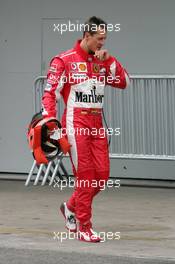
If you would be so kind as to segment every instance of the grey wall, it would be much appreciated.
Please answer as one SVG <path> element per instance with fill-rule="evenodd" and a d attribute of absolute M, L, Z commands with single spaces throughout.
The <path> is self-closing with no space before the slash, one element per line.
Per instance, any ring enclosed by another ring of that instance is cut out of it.
<path fill-rule="evenodd" d="M 36 76 L 40 74 L 45 74 L 48 62 L 52 56 L 63 50 L 71 47 L 77 37 L 81 36 L 81 34 L 70 34 L 66 33 L 61 36 L 58 32 L 53 32 L 53 23 L 70 19 L 73 21 L 83 21 L 91 15 L 101 16 L 109 23 L 121 23 L 121 32 L 108 33 L 108 41 L 106 46 L 126 67 L 129 73 L 138 74 L 173 74 L 175 67 L 175 55 L 174 51 L 175 35 L 175 21 L 174 17 L 175 1 L 171 0 L 164 1 L 162 0 L 131 0 L 87 1 L 81 0 L 71 1 L 65 0 L 64 2 L 56 0 L 47 1 L 21 0 L 0 0 L 0 118 L 1 122 L 0 127 L 0 171 L 11 172 L 28 172 L 32 162 L 32 158 L 27 147 L 26 138 L 26 127 L 31 118 L 33 111 L 33 82 Z M 137 163 L 134 162 L 137 176 L 143 177 L 146 166 L 140 170 L 140 163 L 137 170 Z M 150 177 L 158 177 L 159 172 L 154 169 Z M 172 175 L 173 165 L 169 167 L 169 174 Z M 115 175 L 115 169 L 119 166 L 114 164 L 112 169 Z"/>

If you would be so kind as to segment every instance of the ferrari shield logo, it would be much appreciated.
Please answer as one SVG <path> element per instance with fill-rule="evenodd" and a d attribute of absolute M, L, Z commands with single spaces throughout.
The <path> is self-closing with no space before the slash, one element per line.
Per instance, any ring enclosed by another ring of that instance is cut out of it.
<path fill-rule="evenodd" d="M 93 71 L 94 73 L 98 73 L 100 69 L 100 66 L 99 65 L 95 63 L 94 65 L 93 63 Z"/>

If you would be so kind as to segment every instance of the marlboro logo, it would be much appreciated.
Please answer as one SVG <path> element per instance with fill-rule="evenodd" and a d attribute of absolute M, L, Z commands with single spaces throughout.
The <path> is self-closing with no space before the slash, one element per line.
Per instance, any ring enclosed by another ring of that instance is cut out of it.
<path fill-rule="evenodd" d="M 82 92 L 75 92 L 75 102 L 79 102 L 92 103 L 103 103 L 103 101 L 104 95 L 102 94 L 98 94 L 97 96 L 96 92 L 96 88 L 94 87 L 90 92 L 90 94 L 85 94 Z"/>

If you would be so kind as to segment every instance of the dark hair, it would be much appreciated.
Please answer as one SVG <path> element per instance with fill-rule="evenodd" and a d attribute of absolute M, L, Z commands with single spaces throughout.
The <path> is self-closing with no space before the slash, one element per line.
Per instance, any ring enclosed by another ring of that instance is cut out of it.
<path fill-rule="evenodd" d="M 86 32 L 90 33 L 92 35 L 96 33 L 98 29 L 106 30 L 107 28 L 107 23 L 103 20 L 102 19 L 95 16 L 90 17 L 84 24 L 83 35 L 84 38 Z"/>

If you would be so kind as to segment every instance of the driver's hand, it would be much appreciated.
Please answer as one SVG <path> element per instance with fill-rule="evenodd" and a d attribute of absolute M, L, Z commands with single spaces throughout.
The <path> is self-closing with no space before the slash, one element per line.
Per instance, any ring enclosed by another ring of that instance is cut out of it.
<path fill-rule="evenodd" d="M 100 60 L 102 61 L 107 60 L 110 56 L 110 55 L 107 50 L 97 50 L 94 55 L 94 57 L 95 57 Z"/>

